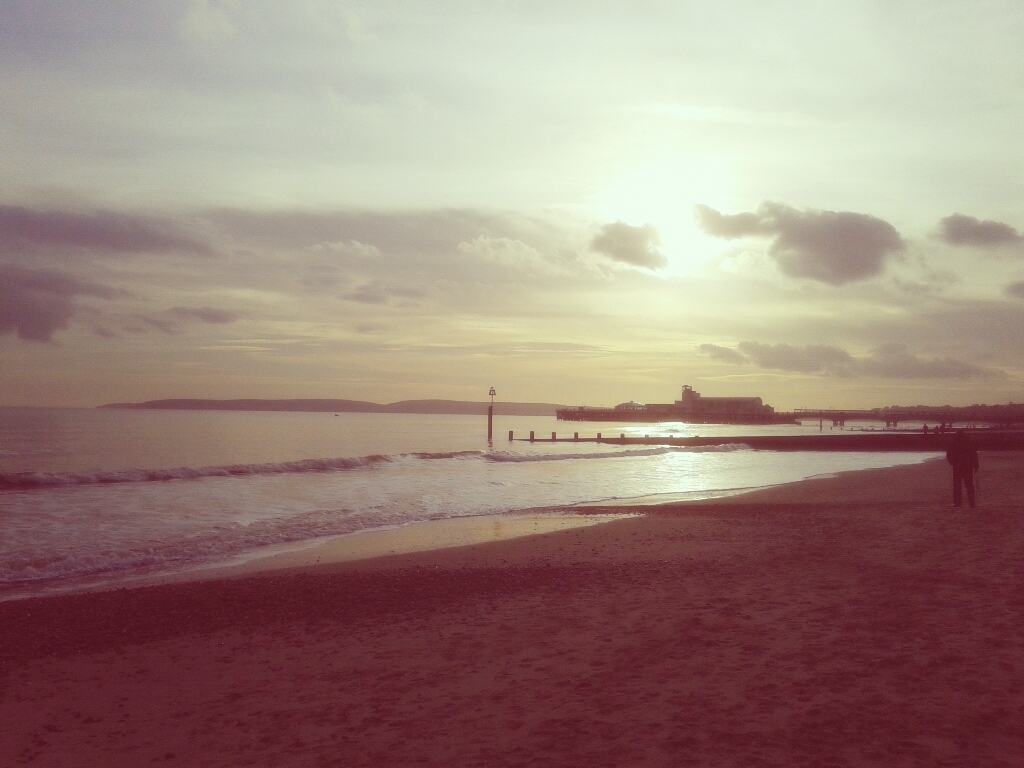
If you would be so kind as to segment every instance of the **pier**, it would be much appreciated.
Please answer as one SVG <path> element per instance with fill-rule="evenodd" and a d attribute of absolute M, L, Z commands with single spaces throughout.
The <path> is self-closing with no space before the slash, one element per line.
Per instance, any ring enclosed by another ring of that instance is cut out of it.
<path fill-rule="evenodd" d="M 705 397 L 688 385 L 683 385 L 680 398 L 672 403 L 642 403 L 631 401 L 608 407 L 574 406 L 557 408 L 555 417 L 561 421 L 629 423 L 680 422 L 694 424 L 742 424 L 747 425 L 794 424 L 804 421 L 830 422 L 833 427 L 843 427 L 848 422 L 877 422 L 894 429 L 907 422 L 950 426 L 955 423 L 986 424 L 1005 429 L 1024 426 L 1024 404 L 953 406 L 894 406 L 870 409 L 800 408 L 790 412 L 777 412 L 772 406 L 764 404 L 760 397 Z"/>
<path fill-rule="evenodd" d="M 980 406 L 928 408 L 924 407 L 884 408 L 867 410 L 845 409 L 795 409 L 791 415 L 798 421 L 830 421 L 833 426 L 845 426 L 847 421 L 884 423 L 888 427 L 897 428 L 900 422 L 931 423 L 937 425 L 968 422 L 989 424 L 1005 428 L 1024 425 L 1024 406 L 1012 404 L 1001 406 Z"/>

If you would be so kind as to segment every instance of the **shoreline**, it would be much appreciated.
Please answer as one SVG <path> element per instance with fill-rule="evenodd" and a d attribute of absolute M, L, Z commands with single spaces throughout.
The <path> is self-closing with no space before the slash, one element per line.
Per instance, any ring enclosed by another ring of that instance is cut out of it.
<path fill-rule="evenodd" d="M 642 516 L 515 539 L 254 573 L 242 576 L 0 603 L 5 650 L 0 663 L 0 754 L 48 765 L 136 765 L 157 761 L 167 765 L 317 764 L 330 765 L 740 765 L 1014 765 L 1024 751 L 1024 636 L 1024 532 L 1019 474 L 1024 453 L 981 454 L 979 509 L 952 508 L 948 467 L 941 461 L 817 478 L 720 499 L 642 507 Z"/>
<path fill-rule="evenodd" d="M 787 487 L 819 477 L 812 477 L 775 485 L 673 493 L 582 502 L 562 506 L 529 508 L 492 514 L 485 513 L 418 521 L 304 540 L 267 545 L 213 561 L 181 564 L 176 567 L 153 566 L 121 571 L 100 572 L 0 584 L 0 603 L 34 598 L 96 592 L 189 581 L 203 581 L 249 575 L 264 570 L 274 570 L 464 546 L 555 531 L 568 527 L 592 525 L 601 514 L 608 519 L 639 514 L 667 504 L 694 503 L 748 494 L 776 487 Z M 861 472 L 866 470 L 847 470 L 823 476 Z"/>
<path fill-rule="evenodd" d="M 418 521 L 392 526 L 261 547 L 227 559 L 156 572 L 100 574 L 68 579 L 42 580 L 0 587 L 0 603 L 55 596 L 64 596 L 187 582 L 202 582 L 248 576 L 264 572 L 340 563 L 428 551 L 443 550 L 549 533 L 577 527 L 584 527 L 636 515 L 630 512 L 595 512 L 575 507 L 515 511 L 498 514 L 483 514 Z"/>

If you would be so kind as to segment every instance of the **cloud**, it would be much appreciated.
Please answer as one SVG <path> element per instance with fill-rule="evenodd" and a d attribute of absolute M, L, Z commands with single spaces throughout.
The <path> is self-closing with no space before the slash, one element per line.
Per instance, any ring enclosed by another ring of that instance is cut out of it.
<path fill-rule="evenodd" d="M 240 3 L 236 0 L 192 0 L 183 20 L 182 30 L 185 37 L 193 41 L 210 42 L 218 42 L 232 37 L 237 33 L 232 17 L 238 12 Z"/>
<path fill-rule="evenodd" d="M 153 316 L 136 313 L 129 316 L 123 326 L 123 330 L 128 333 L 139 334 L 144 333 L 147 327 L 156 329 L 167 335 L 174 335 L 178 333 L 178 329 L 173 320 L 157 316 Z"/>
<path fill-rule="evenodd" d="M 478 288 L 461 293 L 464 298 L 480 298 L 480 286 L 491 286 L 507 296 L 507 280 L 544 285 L 620 280 L 640 271 L 613 269 L 606 258 L 588 249 L 594 233 L 594 222 L 559 212 L 532 216 L 509 212 L 463 209 L 396 211 L 262 211 L 222 209 L 202 212 L 198 219 L 211 229 L 213 239 L 222 250 L 264 258 L 269 264 L 260 274 L 252 274 L 252 279 L 275 280 L 275 287 L 297 281 L 305 293 L 345 293 L 341 298 L 373 303 L 385 298 L 380 290 L 362 291 L 357 287 L 376 281 L 388 285 L 391 296 L 415 290 L 418 296 L 442 290 L 452 295 L 454 285 L 472 285 Z M 280 265 L 292 260 L 302 266 L 285 274 Z"/>
<path fill-rule="evenodd" d="M 650 224 L 645 224 L 639 227 L 634 227 L 620 221 L 605 224 L 591 242 L 591 249 L 620 262 L 651 269 L 655 269 L 667 265 L 667 258 L 655 248 L 662 242 L 656 228 Z"/>
<path fill-rule="evenodd" d="M 504 213 L 462 209 L 449 209 L 401 211 L 265 211 L 222 209 L 204 212 L 203 219 L 209 222 L 234 241 L 253 248 L 272 249 L 299 249 L 310 248 L 352 256 L 364 257 L 393 254 L 452 254 L 462 242 L 471 242 L 481 235 L 498 238 L 505 237 L 532 243 L 564 236 L 561 223 Z"/>
<path fill-rule="evenodd" d="M 144 333 L 147 328 L 155 329 L 167 335 L 176 335 L 181 332 L 179 324 L 185 322 L 200 322 L 218 325 L 232 323 L 238 319 L 238 315 L 233 312 L 207 306 L 198 308 L 188 307 L 173 307 L 157 314 L 133 313 L 125 317 L 121 327 L 124 332 L 136 334 Z"/>
<path fill-rule="evenodd" d="M 817 210 L 798 210 L 780 203 L 764 202 L 753 212 L 725 215 L 705 205 L 697 205 L 693 211 L 698 225 L 711 236 L 729 239 L 744 237 L 772 237 L 768 252 L 784 273 L 792 277 L 809 278 L 834 285 L 839 285 L 877 275 L 883 270 L 887 256 L 904 250 L 905 245 L 897 230 L 886 221 L 866 214 Z"/>
<path fill-rule="evenodd" d="M 1003 372 L 984 368 L 948 357 L 944 358 L 922 359 L 910 353 L 904 344 L 891 343 L 874 350 L 870 356 L 859 363 L 864 374 L 884 378 L 907 379 L 954 379 L 985 378 L 1005 375 Z"/>
<path fill-rule="evenodd" d="M 49 210 L 36 210 L 15 206 L 0 206 L 0 255 L 8 255 L 65 250 L 90 250 L 118 253 L 162 253 L 179 252 L 208 255 L 214 252 L 208 244 L 190 232 L 183 222 L 167 217 L 100 211 L 85 213 Z"/>
<path fill-rule="evenodd" d="M 1007 295 L 1015 298 L 1024 299 L 1024 281 L 1019 281 L 1009 285 L 1005 288 L 1005 292 Z"/>
<path fill-rule="evenodd" d="M 741 342 L 738 346 L 738 351 L 759 367 L 807 373 L 829 373 L 849 376 L 849 371 L 855 364 L 854 359 L 845 351 L 835 347 L 820 345 L 793 346 L 785 344 L 770 345 L 753 342 Z"/>
<path fill-rule="evenodd" d="M 736 364 L 752 364 L 761 368 L 847 378 L 872 377 L 887 379 L 949 379 L 996 378 L 1006 376 L 1003 371 L 983 367 L 948 357 L 926 359 L 911 353 L 905 345 L 897 343 L 882 345 L 863 357 L 855 357 L 841 348 L 825 345 L 811 345 L 765 344 L 749 341 L 738 343 L 736 350 L 711 344 L 700 345 L 701 352 L 719 361 Z"/>
<path fill-rule="evenodd" d="M 396 292 L 386 284 L 378 281 L 372 281 L 352 291 L 338 295 L 342 300 L 368 304 L 385 304 L 389 302 L 392 297 Z"/>
<path fill-rule="evenodd" d="M 519 271 L 544 276 L 554 276 L 566 272 L 559 265 L 548 259 L 537 249 L 519 240 L 505 237 L 499 238 L 480 236 L 472 242 L 463 242 L 458 245 L 459 252 L 484 259 L 493 263 Z"/>
<path fill-rule="evenodd" d="M 755 235 L 771 235 L 775 233 L 758 213 L 743 213 L 731 215 L 725 215 L 705 205 L 697 204 L 694 209 L 694 214 L 698 224 L 705 232 L 716 237 L 731 239 Z"/>
<path fill-rule="evenodd" d="M 299 5 L 295 10 L 303 12 L 309 24 L 307 27 L 337 39 L 355 43 L 371 42 L 377 40 L 377 36 L 365 26 L 361 18 L 350 11 L 340 7 L 333 3 L 317 2 L 306 2 Z"/>
<path fill-rule="evenodd" d="M 706 343 L 699 346 L 699 351 L 714 359 L 727 363 L 742 364 L 749 362 L 747 358 L 735 350 L 717 345 Z"/>
<path fill-rule="evenodd" d="M 14 333 L 21 339 L 40 342 L 49 342 L 57 331 L 67 328 L 72 318 L 81 310 L 75 299 L 78 296 L 95 296 L 112 299 L 118 292 L 104 286 L 79 281 L 65 274 L 49 271 L 25 269 L 8 265 L 0 265 L 0 335 Z"/>
<path fill-rule="evenodd" d="M 992 248 L 1024 244 L 1024 235 L 1008 224 L 991 220 L 980 220 L 974 217 L 956 213 L 945 218 L 940 221 L 941 231 L 940 236 L 943 241 L 953 246 L 973 246 L 985 248 Z"/>
<path fill-rule="evenodd" d="M 225 324 L 233 322 L 238 319 L 238 315 L 233 312 L 214 308 L 207 306 L 198 308 L 180 307 L 175 307 L 166 311 L 165 314 L 173 318 L 180 320 L 197 320 L 212 324 Z"/>
<path fill-rule="evenodd" d="M 318 251 L 364 259 L 378 257 L 381 251 L 375 246 L 362 243 L 357 240 L 352 239 L 347 241 L 329 242 L 319 243 L 311 247 L 314 251 Z"/>

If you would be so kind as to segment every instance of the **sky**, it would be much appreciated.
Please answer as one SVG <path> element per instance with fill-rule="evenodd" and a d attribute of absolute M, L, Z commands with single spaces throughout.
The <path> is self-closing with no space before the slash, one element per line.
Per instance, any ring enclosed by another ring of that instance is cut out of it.
<path fill-rule="evenodd" d="M 330 0 L 0 0 L 0 405 L 75 406 L 166 398 L 484 399 L 493 385 L 499 400 L 593 405 L 674 401 L 685 383 L 707 396 L 758 396 L 778 409 L 1022 402 L 1024 394 L 1024 5 L 1014 1 L 848 2 L 334 2 Z"/>

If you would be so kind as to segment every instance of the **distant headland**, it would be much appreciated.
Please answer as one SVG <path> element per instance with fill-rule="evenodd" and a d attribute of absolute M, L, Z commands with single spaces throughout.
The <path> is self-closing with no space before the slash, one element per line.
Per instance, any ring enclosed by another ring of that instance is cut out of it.
<path fill-rule="evenodd" d="M 682 399 L 672 404 L 643 404 L 631 401 L 611 408 L 581 406 L 569 407 L 548 403 L 494 402 L 495 415 L 512 416 L 556 416 L 561 420 L 574 421 L 643 422 L 674 421 L 713 423 L 765 424 L 825 420 L 841 426 L 847 422 L 873 421 L 896 427 L 901 422 L 921 422 L 937 424 L 972 423 L 1016 427 L 1024 424 L 1024 404 L 953 406 L 892 406 L 870 409 L 796 409 L 790 413 L 776 411 L 758 398 L 726 398 L 704 397 L 684 386 Z M 405 400 L 385 404 L 349 399 L 162 399 L 136 403 L 115 403 L 98 406 L 103 409 L 298 412 L 486 415 L 489 402 L 434 399 Z"/>
<path fill-rule="evenodd" d="M 137 403 L 115 403 L 98 406 L 108 409 L 163 410 L 242 411 L 369 413 L 486 415 L 489 402 L 481 402 L 434 399 L 400 401 L 386 404 L 346 399 L 176 399 L 164 399 Z M 546 403 L 495 402 L 495 415 L 534 416 L 554 416 L 560 406 Z"/>

